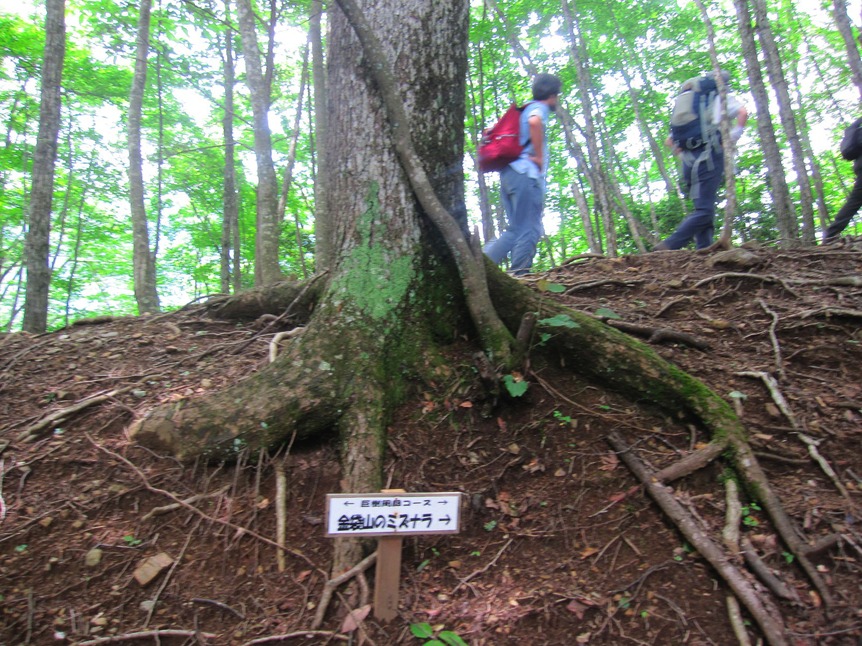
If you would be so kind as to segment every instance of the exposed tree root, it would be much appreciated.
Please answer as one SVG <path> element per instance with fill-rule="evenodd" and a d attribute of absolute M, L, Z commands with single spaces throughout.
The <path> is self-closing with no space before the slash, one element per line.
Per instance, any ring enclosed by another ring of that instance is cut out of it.
<path fill-rule="evenodd" d="M 745 430 L 731 406 L 703 384 L 659 357 L 647 346 L 601 323 L 592 317 L 544 300 L 516 282 L 489 274 L 495 303 L 500 303 L 510 317 L 505 320 L 509 326 L 516 326 L 518 313 L 528 309 L 541 312 L 543 316 L 568 315 L 577 325 L 576 329 L 551 327 L 539 320 L 538 330 L 556 335 L 553 343 L 547 342 L 540 350 L 567 365 L 573 366 L 581 373 L 635 400 L 645 400 L 671 413 L 683 412 L 696 418 L 712 436 L 715 447 L 726 446 L 729 450 L 736 471 L 751 496 L 758 500 L 769 515 L 778 533 L 805 572 L 827 606 L 831 604 L 831 596 L 825 582 L 805 553 L 805 545 L 756 459 L 747 441 Z"/>
<path fill-rule="evenodd" d="M 363 573 L 376 562 L 378 553 L 374 552 L 348 570 L 326 582 L 321 598 L 318 604 L 314 619 L 311 626 L 316 629 L 322 625 L 325 615 L 334 593 L 337 588 L 353 578 Z"/>

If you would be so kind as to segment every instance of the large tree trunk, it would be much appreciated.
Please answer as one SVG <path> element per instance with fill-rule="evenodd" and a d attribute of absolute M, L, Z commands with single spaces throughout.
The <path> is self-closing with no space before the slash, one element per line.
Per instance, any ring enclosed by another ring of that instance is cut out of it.
<path fill-rule="evenodd" d="M 33 177 L 30 201 L 29 226 L 26 241 L 26 255 L 27 277 L 23 330 L 35 333 L 45 332 L 47 327 L 48 298 L 51 276 L 49 261 L 50 228 L 54 179 L 54 164 L 56 157 L 61 111 L 61 80 L 65 49 L 65 0 L 48 0 L 46 4 L 46 35 L 42 69 L 40 115 L 38 135 L 33 161 Z"/>
<path fill-rule="evenodd" d="M 329 177 L 328 209 L 340 217 L 331 222 L 332 259 L 325 290 L 303 335 L 275 362 L 250 379 L 213 398 L 186 401 L 155 411 L 135 427 L 136 438 L 185 458 L 201 454 L 229 454 L 238 447 L 271 445 L 295 432 L 300 436 L 336 429 L 341 438 L 344 487 L 349 491 L 364 492 L 380 488 L 386 424 L 391 408 L 403 392 L 406 379 L 424 362 L 420 348 L 432 348 L 439 335 L 449 339 L 464 322 L 458 319 L 465 309 L 458 277 L 439 234 L 422 215 L 393 146 L 391 128 L 363 51 L 344 15 L 336 10 L 331 15 L 332 30 L 328 86 L 331 99 L 327 138 L 321 143 L 338 170 Z M 465 1 L 386 0 L 365 6 L 366 17 L 380 37 L 398 33 L 384 42 L 385 53 L 396 69 L 414 143 L 428 175 L 445 207 L 464 223 L 462 155 L 468 6 Z M 337 549 L 335 569 L 351 566 L 359 555 L 357 545 L 344 542 Z"/>
<path fill-rule="evenodd" d="M 287 302 L 295 319 L 309 323 L 278 359 L 249 379 L 215 395 L 181 401 L 158 408 L 134 424 L 130 434 L 135 440 L 185 459 L 229 456 L 242 448 L 271 447 L 298 438 L 337 430 L 340 442 L 343 488 L 358 493 L 379 489 L 387 421 L 412 379 L 432 369 L 438 344 L 466 331 L 470 320 L 484 343 L 483 326 L 474 309 L 471 276 L 465 276 L 465 246 L 452 243 L 447 225 L 417 205 L 428 204 L 427 190 L 417 184 L 414 160 L 404 151 L 403 130 L 409 122 L 413 147 L 444 206 L 463 224 L 463 127 L 468 3 L 464 0 L 376 0 L 363 7 L 373 32 L 389 37 L 378 54 L 398 73 L 396 80 L 407 114 L 390 116 L 391 88 L 379 77 L 380 59 L 369 60 L 341 11 L 332 12 L 332 48 L 329 81 L 332 111 L 326 146 L 337 172 L 330 176 L 330 204 L 339 217 L 332 228 L 334 261 L 328 272 L 301 285 L 282 282 L 224 302 L 219 313 L 225 315 L 241 301 L 247 315 L 263 302 L 280 312 Z M 561 308 L 484 262 L 488 278 L 483 286 L 513 334 L 525 316 L 539 311 L 568 317 L 570 327 L 556 327 L 546 320 L 538 321 L 538 329 L 554 337 L 542 351 L 582 371 L 588 377 L 670 411 L 688 413 L 728 443 L 741 439 L 743 430 L 728 403 L 637 341 L 587 315 Z M 341 571 L 354 564 L 362 553 L 359 544 L 343 541 L 336 544 L 334 571 Z M 346 9 L 350 0 L 337 0 Z"/>
<path fill-rule="evenodd" d="M 141 0 L 140 13 L 138 24 L 135 68 L 130 95 L 128 122 L 129 182 L 130 205 L 133 234 L 133 274 L 135 296 L 139 313 L 156 313 L 160 308 L 156 280 L 155 258 L 150 249 L 148 225 L 145 203 L 141 133 L 144 94 L 146 85 L 151 6 L 151 0 Z"/>

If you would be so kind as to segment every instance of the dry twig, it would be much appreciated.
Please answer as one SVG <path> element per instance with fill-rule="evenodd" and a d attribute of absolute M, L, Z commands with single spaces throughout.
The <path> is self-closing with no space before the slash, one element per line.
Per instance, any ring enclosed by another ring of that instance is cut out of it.
<path fill-rule="evenodd" d="M 327 581 L 324 588 L 311 628 L 318 629 L 323 623 L 324 617 L 327 610 L 333 594 L 338 587 L 352 578 L 363 572 L 376 562 L 378 553 L 374 552 L 349 570 L 336 577 Z"/>

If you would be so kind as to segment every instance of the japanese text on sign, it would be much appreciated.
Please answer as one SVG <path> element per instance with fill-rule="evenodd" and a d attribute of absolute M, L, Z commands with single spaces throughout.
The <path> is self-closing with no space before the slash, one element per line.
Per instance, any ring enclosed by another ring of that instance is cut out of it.
<path fill-rule="evenodd" d="M 439 533 L 457 533 L 460 528 L 460 493 L 404 493 L 392 495 L 382 494 L 327 494 L 327 536 L 378 536 Z"/>

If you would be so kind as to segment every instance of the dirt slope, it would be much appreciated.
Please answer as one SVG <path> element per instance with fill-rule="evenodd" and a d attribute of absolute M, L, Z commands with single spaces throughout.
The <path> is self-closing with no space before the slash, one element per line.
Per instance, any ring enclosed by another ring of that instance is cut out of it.
<path fill-rule="evenodd" d="M 464 520 L 461 534 L 407 539 L 403 554 L 400 617 L 385 625 L 368 616 L 353 633 L 341 631 L 345 604 L 360 609 L 366 602 L 364 586 L 340 590 L 317 634 L 284 637 L 310 630 L 323 590 L 332 542 L 323 536 L 324 494 L 339 491 L 336 449 L 331 442 L 284 447 L 278 455 L 249 455 L 239 447 L 236 463 L 182 465 L 130 444 L 123 433 L 132 417 L 166 400 L 220 388 L 256 370 L 268 359 L 268 337 L 259 338 L 237 353 L 257 332 L 253 324 L 209 320 L 199 308 L 168 315 L 92 322 L 38 337 L 16 334 L 0 339 L 0 477 L 3 506 L 0 527 L 0 644 L 156 643 L 155 637 L 131 639 L 137 633 L 159 634 L 160 644 L 343 643 L 420 644 L 409 625 L 423 622 L 455 632 L 472 645 L 540 644 L 737 644 L 726 610 L 727 585 L 666 518 L 604 439 L 618 432 L 644 462 L 660 469 L 708 441 L 688 420 L 662 416 L 646 402 L 626 401 L 553 365 L 535 360 L 525 396 L 491 403 L 476 382 L 469 344 L 453 344 L 449 362 L 434 381 L 420 384 L 391 424 L 387 484 L 411 491 L 464 491 Z M 776 536 L 759 506 L 742 492 L 742 533 L 796 600 L 780 600 L 760 583 L 754 585 L 779 610 L 787 644 L 858 644 L 862 633 L 862 531 L 859 510 L 862 468 L 862 244 L 792 251 L 752 250 L 731 257 L 669 252 L 615 259 L 580 258 L 553 272 L 527 279 L 532 286 L 650 341 L 659 353 L 701 379 L 738 406 L 760 460 L 800 532 L 810 542 L 840 538 L 812 556 L 833 597 L 829 610 Z M 717 542 L 724 524 L 726 464 L 722 459 L 672 485 L 677 498 Z M 276 468 L 283 463 L 287 482 L 287 554 L 283 573 L 278 568 L 275 546 Z M 144 560 L 165 553 L 164 566 L 146 586 L 138 582 Z M 763 374 L 778 380 L 771 394 Z M 746 615 L 753 640 L 760 633 Z M 69 409 L 60 421 L 47 416 Z"/>

